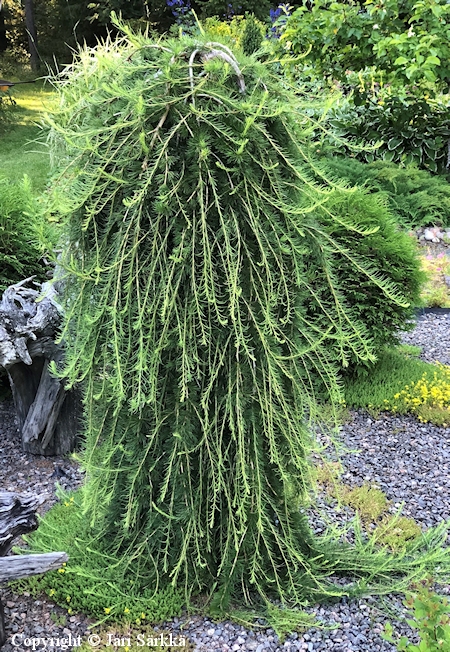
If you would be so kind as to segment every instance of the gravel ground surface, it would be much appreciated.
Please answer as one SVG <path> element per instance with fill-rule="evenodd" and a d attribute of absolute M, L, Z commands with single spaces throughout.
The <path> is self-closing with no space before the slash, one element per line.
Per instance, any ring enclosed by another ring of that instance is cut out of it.
<path fill-rule="evenodd" d="M 401 338 L 404 343 L 422 347 L 422 351 L 420 357 L 424 360 L 430 362 L 439 362 L 450 365 L 450 315 L 440 315 L 429 313 L 417 320 L 417 324 L 414 330 L 407 333 L 402 333 Z"/>
<path fill-rule="evenodd" d="M 351 451 L 343 456 L 344 469 L 343 482 L 356 486 L 366 482 L 380 487 L 391 502 L 391 508 L 394 512 L 404 502 L 404 514 L 413 517 L 425 528 L 450 517 L 450 430 L 420 423 L 409 416 L 393 416 L 384 414 L 375 420 L 363 412 L 352 413 L 352 420 L 344 425 L 341 434 L 343 442 Z M 402 619 L 404 613 L 400 596 L 391 595 L 381 603 L 374 598 L 349 601 L 345 599 L 331 605 L 317 605 L 310 609 L 322 624 L 333 628 L 312 628 L 305 633 L 293 634 L 281 644 L 272 629 L 251 631 L 229 622 L 215 623 L 199 617 L 176 619 L 163 627 L 175 636 L 182 632 L 193 644 L 198 652 L 224 651 L 291 652 L 299 650 L 345 652 L 393 652 L 396 648 L 379 637 L 385 622 L 390 620 L 399 634 L 412 634 Z M 23 492 L 31 491 L 48 496 L 43 510 L 54 504 L 56 481 L 67 490 L 76 487 L 82 479 L 74 462 L 61 458 L 41 458 L 22 453 L 11 402 L 0 402 L 0 487 L 5 490 Z M 16 595 L 7 587 L 2 593 L 9 639 L 1 652 L 24 652 L 32 649 L 22 637 L 78 637 L 87 640 L 90 621 L 82 615 L 69 616 L 65 610 L 56 606 L 44 595 L 37 600 L 28 595 Z M 419 319 L 415 331 L 402 335 L 403 342 L 423 346 L 422 359 L 450 364 L 450 322 L 448 316 L 428 315 Z M 347 508 L 332 508 L 333 518 L 345 521 L 351 513 Z M 312 527 L 320 531 L 320 519 L 311 516 Z M 13 634 L 17 634 L 14 645 L 10 642 Z"/>

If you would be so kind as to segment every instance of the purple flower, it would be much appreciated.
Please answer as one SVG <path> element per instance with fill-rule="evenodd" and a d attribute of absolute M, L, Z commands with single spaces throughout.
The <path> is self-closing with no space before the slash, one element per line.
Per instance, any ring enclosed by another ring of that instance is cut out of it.
<path fill-rule="evenodd" d="M 270 31 L 273 38 L 279 38 L 285 27 L 288 18 L 291 14 L 294 8 L 288 3 L 283 3 L 278 5 L 277 9 L 270 9 L 270 17 L 272 24 Z"/>
<path fill-rule="evenodd" d="M 166 3 L 169 8 L 171 8 L 172 13 L 175 18 L 177 23 L 182 23 L 184 18 L 191 10 L 191 4 L 190 0 L 166 0 Z"/>

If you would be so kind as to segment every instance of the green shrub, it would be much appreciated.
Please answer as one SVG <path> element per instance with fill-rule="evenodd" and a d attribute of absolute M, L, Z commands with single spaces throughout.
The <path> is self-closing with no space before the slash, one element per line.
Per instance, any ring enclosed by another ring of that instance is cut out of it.
<path fill-rule="evenodd" d="M 371 193 L 380 194 L 398 223 L 407 228 L 415 228 L 429 225 L 450 226 L 450 183 L 442 177 L 433 175 L 428 171 L 419 169 L 413 165 L 402 167 L 395 163 L 384 161 L 375 161 L 369 164 L 347 157 L 326 157 L 326 168 L 337 178 L 346 180 L 353 185 L 365 186 Z"/>
<path fill-rule="evenodd" d="M 422 97 L 419 98 L 393 91 L 389 93 L 367 94 L 357 103 L 355 96 L 342 102 L 340 106 L 331 108 L 326 120 L 330 131 L 324 140 L 331 145 L 334 151 L 338 150 L 343 154 L 353 154 L 363 161 L 370 162 L 376 159 L 381 159 L 407 165 L 414 163 L 419 167 L 434 172 L 446 172 L 447 158 L 447 145 L 450 135 L 450 127 L 448 121 L 449 108 L 446 102 L 430 101 Z"/>
<path fill-rule="evenodd" d="M 397 330 L 413 328 L 413 324 L 406 321 L 414 316 L 414 309 L 420 302 L 420 292 L 425 276 L 420 267 L 418 247 L 411 237 L 400 231 L 395 221 L 379 197 L 360 191 L 344 192 L 336 191 L 321 212 L 320 221 L 327 236 L 338 243 L 340 249 L 335 252 L 332 273 L 336 277 L 349 310 L 355 321 L 363 323 L 368 338 L 378 352 L 384 345 L 397 343 Z M 397 287 L 401 287 L 405 300 L 401 302 L 386 301 L 386 295 L 375 280 L 388 277 Z M 377 273 L 371 278 L 361 274 L 360 269 L 351 262 L 348 255 L 350 251 L 357 252 L 358 259 Z M 358 228 L 354 230 L 347 228 L 348 221 L 358 222 Z M 360 362 L 354 354 L 349 351 L 349 360 L 354 364 Z M 318 249 L 313 255 L 321 256 Z"/>
<path fill-rule="evenodd" d="M 263 32 L 258 22 L 252 14 L 246 17 L 245 25 L 242 37 L 242 48 L 244 53 L 250 55 L 256 52 L 261 46 L 263 38 Z"/>
<path fill-rule="evenodd" d="M 386 0 L 379 4 L 370 0 L 362 5 L 345 1 L 319 0 L 313 3 L 305 2 L 289 17 L 278 47 L 282 55 L 296 54 L 300 56 L 299 76 L 305 73 L 340 81 L 345 92 L 352 91 L 339 107 L 330 111 L 328 121 L 335 138 L 329 138 L 335 152 L 337 147 L 344 153 L 355 152 L 361 160 L 371 161 L 377 158 L 408 164 L 412 162 L 433 172 L 446 172 L 447 144 L 450 134 L 448 123 L 449 44 L 446 22 L 450 9 L 446 0 L 435 0 L 431 3 L 406 0 L 400 4 L 395 0 Z M 368 77 L 373 77 L 370 86 L 365 83 Z M 376 143 L 380 147 L 374 152 Z"/>
<path fill-rule="evenodd" d="M 41 252 L 38 246 L 34 222 L 30 215 L 30 211 L 32 211 L 33 197 L 29 180 L 25 178 L 22 182 L 15 182 L 0 178 L 0 293 L 4 291 L 8 286 L 33 275 L 39 280 L 45 280 L 45 270 L 41 258 Z"/>

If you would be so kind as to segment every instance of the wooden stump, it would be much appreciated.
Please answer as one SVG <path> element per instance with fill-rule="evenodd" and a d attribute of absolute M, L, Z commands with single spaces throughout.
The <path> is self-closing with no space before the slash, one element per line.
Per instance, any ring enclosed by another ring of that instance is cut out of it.
<path fill-rule="evenodd" d="M 81 402 L 77 391 L 65 392 L 63 382 L 50 374 L 49 365 L 51 361 L 60 362 L 63 357 L 63 348 L 55 343 L 61 321 L 61 311 L 57 301 L 57 292 L 54 284 L 46 283 L 36 289 L 28 287 L 33 278 L 29 278 L 6 289 L 0 302 L 0 365 L 7 371 L 17 412 L 22 438 L 22 447 L 25 452 L 46 455 L 59 455 L 71 452 L 74 448 L 79 426 L 81 411 Z"/>

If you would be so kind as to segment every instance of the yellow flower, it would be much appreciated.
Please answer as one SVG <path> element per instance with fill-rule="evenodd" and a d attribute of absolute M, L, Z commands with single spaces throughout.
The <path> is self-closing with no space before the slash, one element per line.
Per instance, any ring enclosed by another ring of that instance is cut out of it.
<path fill-rule="evenodd" d="M 71 600 L 71 596 L 67 596 L 66 599 L 67 602 L 70 602 Z"/>
<path fill-rule="evenodd" d="M 109 614 L 111 610 L 109 607 L 108 608 L 104 608 L 104 610 L 105 614 Z"/>
<path fill-rule="evenodd" d="M 57 570 L 59 571 L 57 572 L 61 573 L 65 573 L 65 569 L 61 568 Z"/>
<path fill-rule="evenodd" d="M 129 613 L 130 610 L 127 608 L 125 608 L 124 611 L 125 614 Z"/>

